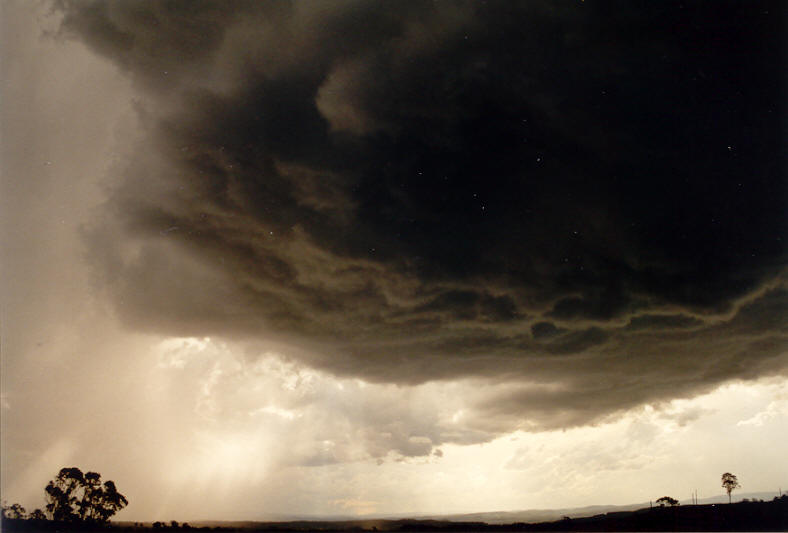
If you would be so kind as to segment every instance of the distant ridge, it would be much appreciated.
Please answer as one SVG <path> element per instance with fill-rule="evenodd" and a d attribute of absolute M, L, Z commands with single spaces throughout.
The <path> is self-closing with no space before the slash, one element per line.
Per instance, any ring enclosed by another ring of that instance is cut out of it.
<path fill-rule="evenodd" d="M 744 493 L 740 494 L 732 493 L 731 501 L 734 503 L 743 501 L 744 499 L 753 500 L 760 500 L 769 501 L 781 495 L 776 491 L 772 492 L 760 492 Z M 699 504 L 705 504 L 728 503 L 728 496 L 725 494 L 718 495 L 706 498 L 700 498 L 698 501 Z M 681 505 L 691 505 L 691 500 L 687 499 L 685 500 L 681 500 Z M 788 492 L 782 490 L 782 494 L 788 493 Z"/>
<path fill-rule="evenodd" d="M 422 519 L 332 521 L 257 522 L 196 522 L 191 526 L 210 527 L 217 533 L 228 533 L 246 531 L 258 533 L 509 533 L 553 532 L 562 533 L 573 531 L 595 532 L 676 531 L 788 531 L 788 494 L 768 501 L 736 502 L 732 504 L 707 504 L 646 508 L 630 511 L 607 512 L 579 518 L 564 517 L 558 520 L 528 523 L 520 522 L 503 525 L 490 524 L 482 522 L 463 522 Z M 14 519 L 3 517 L 0 526 L 5 533 L 107 533 L 108 527 L 98 524 L 74 523 L 36 520 Z M 139 533 L 141 524 L 119 523 L 112 522 L 111 529 L 116 533 Z"/>
<path fill-rule="evenodd" d="M 608 513 L 633 511 L 650 507 L 650 502 L 646 502 L 618 505 L 606 505 L 602 504 L 568 508 L 501 511 L 437 515 L 439 514 L 385 514 L 355 515 L 303 515 L 269 514 L 258 520 L 189 520 L 190 525 L 206 527 L 237 527 L 241 528 L 258 527 L 262 525 L 285 524 L 302 527 L 307 524 L 326 524 L 350 526 L 375 527 L 382 531 L 388 529 L 393 525 L 411 520 L 424 521 L 483 523 L 494 525 L 545 522 L 559 520 L 565 517 L 579 518 Z M 778 491 L 768 492 L 733 493 L 732 502 L 739 502 L 745 499 L 770 501 L 778 495 Z M 728 503 L 728 498 L 725 493 L 710 497 L 698 499 L 699 504 L 709 504 Z M 691 499 L 681 500 L 681 505 L 691 505 Z M 134 522 L 114 521 L 119 525 L 129 525 Z"/>
<path fill-rule="evenodd" d="M 529 523 L 561 519 L 565 516 L 576 518 L 612 512 L 632 511 L 649 507 L 650 501 L 619 505 L 592 505 L 580 507 L 553 509 L 540 509 L 456 514 L 446 515 L 426 515 L 413 517 L 423 519 L 448 520 L 454 522 L 484 522 L 490 524 L 508 524 L 520 522 L 525 522 Z M 772 492 L 755 492 L 733 495 L 732 501 L 737 502 L 745 499 L 768 501 L 779 495 L 777 491 Z M 698 504 L 705 504 L 728 503 L 728 498 L 726 493 L 710 497 L 698 499 Z M 681 505 L 688 505 L 692 503 L 690 499 L 680 501 Z"/>
<path fill-rule="evenodd" d="M 550 509 L 538 509 L 492 512 L 467 513 L 463 514 L 418 516 L 423 519 L 445 520 L 455 522 L 482 522 L 490 524 L 508 524 L 522 522 L 529 523 L 556 520 L 567 516 L 574 518 L 588 516 L 610 512 L 632 511 L 649 506 L 649 502 L 620 505 L 592 505 L 572 508 Z"/>
<path fill-rule="evenodd" d="M 748 502 L 740 501 L 729 504 L 704 503 L 671 507 L 645 507 L 634 510 L 594 512 L 606 508 L 620 509 L 627 506 L 590 506 L 573 509 L 584 516 L 572 517 L 564 514 L 561 518 L 539 521 L 518 521 L 500 524 L 478 520 L 436 520 L 427 518 L 391 519 L 370 519 L 342 521 L 303 520 L 282 522 L 244 521 L 214 521 L 192 522 L 192 526 L 209 527 L 221 532 L 252 531 L 263 533 L 457 533 L 511 533 L 589 531 L 631 532 L 638 531 L 788 531 L 788 495 L 767 500 L 758 497 L 772 493 L 748 493 L 740 496 Z M 69 524 L 58 523 L 40 524 L 23 520 L 3 519 L 3 527 L 12 526 L 7 532 L 32 533 L 56 533 Z M 451 515 L 452 518 L 470 516 L 485 516 L 500 519 L 517 516 L 519 512 L 505 513 L 482 513 L 463 515 Z M 112 527 L 118 533 L 139 531 L 132 524 L 116 522 Z M 548 511 L 555 513 L 572 509 Z"/>

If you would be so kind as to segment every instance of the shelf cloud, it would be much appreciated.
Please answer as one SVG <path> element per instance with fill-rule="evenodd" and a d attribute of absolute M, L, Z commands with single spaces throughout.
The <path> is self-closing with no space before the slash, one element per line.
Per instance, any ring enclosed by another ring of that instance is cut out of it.
<path fill-rule="evenodd" d="M 96 278 L 128 328 L 170 336 L 212 336 L 255 347 L 275 346 L 293 360 L 332 375 L 383 385 L 415 385 L 464 379 L 499 384 L 495 391 L 467 395 L 467 431 L 481 431 L 476 440 L 518 429 L 550 429 L 590 424 L 635 406 L 695 395 L 734 379 L 786 374 L 785 181 L 781 141 L 783 45 L 778 21 L 763 15 L 760 3 L 699 6 L 531 2 L 409 2 L 388 10 L 372 2 L 97 2 L 64 0 L 55 5 L 63 17 L 59 34 L 80 40 L 119 67 L 133 82 L 143 136 L 109 175 L 109 199 L 84 233 Z M 453 437 L 427 433 L 400 436 L 395 446 L 403 455 L 428 455 Z"/>

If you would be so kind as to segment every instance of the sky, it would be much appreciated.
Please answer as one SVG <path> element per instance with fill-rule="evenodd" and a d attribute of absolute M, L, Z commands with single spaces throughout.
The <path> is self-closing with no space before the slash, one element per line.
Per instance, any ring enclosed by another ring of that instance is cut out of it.
<path fill-rule="evenodd" d="M 614 504 L 721 494 L 720 474 L 735 472 L 745 492 L 788 489 L 788 467 L 780 450 L 788 435 L 784 15 L 779 2 L 418 1 L 389 4 L 354 0 L 307 2 L 9 0 L 2 3 L 1 382 L 1 497 L 31 509 L 44 506 L 43 488 L 62 466 L 75 466 L 113 480 L 130 502 L 118 520 L 260 519 L 273 516 L 435 514 Z"/>

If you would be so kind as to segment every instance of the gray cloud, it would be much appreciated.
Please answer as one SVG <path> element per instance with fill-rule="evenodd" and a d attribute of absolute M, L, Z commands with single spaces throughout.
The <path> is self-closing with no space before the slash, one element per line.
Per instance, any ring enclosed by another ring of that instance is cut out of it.
<path fill-rule="evenodd" d="M 544 321 L 533 324 L 531 328 L 531 331 L 533 338 L 538 340 L 547 338 L 551 338 L 566 331 L 565 329 L 559 328 L 551 322 Z"/>
<path fill-rule="evenodd" d="M 633 330 L 666 329 L 676 329 L 696 327 L 703 325 L 703 321 L 695 317 L 682 314 L 646 314 L 635 316 L 630 319 L 627 329 Z"/>
<path fill-rule="evenodd" d="M 620 6 L 614 14 L 601 7 L 414 2 L 388 11 L 366 2 L 306 3 L 131 3 L 58 1 L 64 31 L 122 67 L 136 83 L 146 135 L 111 181 L 111 198 L 86 237 L 97 278 L 127 325 L 167 335 L 206 335 L 277 344 L 306 365 L 378 383 L 413 384 L 462 378 L 499 381 L 513 386 L 506 394 L 467 399 L 474 436 L 435 434 L 435 420 L 407 420 L 417 433 L 400 432 L 396 415 L 376 426 L 376 436 L 357 435 L 372 450 L 396 450 L 403 455 L 425 455 L 441 443 L 479 439 L 511 428 L 554 428 L 590 423 L 643 402 L 696 394 L 724 381 L 786 372 L 781 174 L 763 161 L 773 157 L 774 120 L 766 117 L 770 99 L 748 85 L 766 87 L 777 73 L 769 59 L 757 55 L 759 39 L 774 39 L 773 32 L 745 28 L 738 18 L 755 16 L 747 6 L 709 12 L 698 34 L 676 33 L 673 8 Z M 712 50 L 718 25 L 731 31 L 724 47 Z M 323 464 L 331 455 L 319 449 L 305 461 Z M 720 84 L 713 90 L 696 76 L 701 70 Z M 722 94 L 724 105 L 703 97 Z M 602 35 L 617 35 L 615 48 Z M 374 416 L 386 420 L 384 405 Z"/>

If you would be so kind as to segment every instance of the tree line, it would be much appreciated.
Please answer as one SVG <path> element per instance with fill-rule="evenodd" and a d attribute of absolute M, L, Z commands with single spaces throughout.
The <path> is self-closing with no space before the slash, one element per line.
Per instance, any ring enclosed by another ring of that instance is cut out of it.
<path fill-rule="evenodd" d="M 102 483 L 100 474 L 96 472 L 82 472 L 78 467 L 61 468 L 57 475 L 45 487 L 45 510 L 36 509 L 28 515 L 24 507 L 17 503 L 9 506 L 3 504 L 2 515 L 6 518 L 15 519 L 50 520 L 63 522 L 100 524 L 108 522 L 110 517 L 128 505 L 128 500 L 117 489 L 114 482 L 109 480 Z"/>

